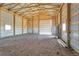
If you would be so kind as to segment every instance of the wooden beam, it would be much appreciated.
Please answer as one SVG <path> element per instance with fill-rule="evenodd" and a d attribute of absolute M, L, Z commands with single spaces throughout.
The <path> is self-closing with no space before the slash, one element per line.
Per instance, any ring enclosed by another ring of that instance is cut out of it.
<path fill-rule="evenodd" d="M 60 14 L 60 36 L 59 37 L 62 41 L 62 8 L 64 4 L 65 3 L 61 4 L 59 11 L 61 12 L 59 12 Z"/>
<path fill-rule="evenodd" d="M 65 3 L 61 4 L 59 11 L 61 12 L 62 8 L 64 4 Z"/>
<path fill-rule="evenodd" d="M 34 6 L 28 6 L 20 8 L 15 12 L 18 12 L 24 9 L 33 7 L 37 8 L 35 7 L 39 7 L 39 4 L 36 5 Z M 52 8 L 59 8 L 57 6 L 51 5 L 55 7 Z M 47 5 L 45 4 L 40 4 L 41 5 Z M 49 5 L 51 4 L 46 4 Z"/>
<path fill-rule="evenodd" d="M 17 13 L 17 12 L 27 8 L 28 7 L 29 8 L 34 7 L 38 7 L 38 5 L 34 6 L 31 6 L 27 5 L 27 6 L 19 8 L 18 9 L 18 10 L 14 12 Z"/>
<path fill-rule="evenodd" d="M 40 10 L 53 10 L 53 11 L 59 12 L 59 9 L 54 9 L 54 8 L 44 8 L 44 9 L 40 9 Z M 38 11 L 39 9 L 36 10 L 30 10 L 30 11 L 26 10 L 27 11 L 21 12 L 21 13 L 19 12 L 20 14 L 23 14 L 27 12 L 35 12 L 35 11 Z M 18 13 L 18 12 L 17 12 Z"/>
<path fill-rule="evenodd" d="M 0 39 L 1 37 L 1 6 L 0 8 Z"/>
<path fill-rule="evenodd" d="M 27 18 L 27 34 L 28 32 L 28 26 L 29 20 Z"/>
<path fill-rule="evenodd" d="M 67 37 L 68 42 L 68 46 L 70 49 L 70 27 L 71 17 L 70 12 L 71 14 L 70 8 L 71 10 L 71 4 L 69 2 L 67 5 L 67 32 L 68 30 L 67 35 L 68 39 Z"/>
<path fill-rule="evenodd" d="M 20 4 L 18 3 L 16 4 L 7 10 L 11 10 Z"/>
<path fill-rule="evenodd" d="M 23 16 L 22 18 L 22 36 L 23 34 Z"/>
<path fill-rule="evenodd" d="M 33 15 L 32 17 L 32 35 L 33 33 Z"/>
<path fill-rule="evenodd" d="M 1 7 L 5 4 L 3 3 L 1 3 L 0 6 Z"/>
<path fill-rule="evenodd" d="M 13 34 L 15 37 L 15 14 L 13 14 Z"/>
<path fill-rule="evenodd" d="M 11 5 L 16 3 L 3 3 L 1 7 Z"/>
<path fill-rule="evenodd" d="M 22 14 L 19 14 L 24 16 L 28 15 L 31 11 L 26 11 L 29 12 L 28 14 L 24 14 L 23 12 Z M 57 11 L 54 10 L 53 12 L 57 12 Z M 37 11 L 37 10 L 32 11 L 32 12 Z M 41 10 L 45 10 L 45 9 L 41 9 Z M 51 12 L 51 11 L 48 11 L 48 12 Z M 35 13 L 35 14 L 38 14 L 38 13 Z M 50 9 L 52 10 L 51 8 Z M 38 9 L 39 10 L 39 9 Z M 59 12 L 59 11 L 58 12 Z"/>
<path fill-rule="evenodd" d="M 56 8 L 56 7 L 51 7 L 51 8 L 44 7 L 43 9 L 53 9 L 53 10 L 56 10 L 59 11 L 59 8 Z M 23 11 L 23 13 L 27 12 L 28 10 Z M 35 8 L 37 8 L 37 10 L 35 10 L 36 11 L 38 10 L 38 7 L 35 7 Z M 19 12 L 23 10 L 24 10 L 24 9 L 21 10 L 16 12 Z M 31 9 L 31 11 L 35 11 Z M 29 9 L 28 7 L 27 9 Z M 34 9 L 34 7 L 33 8 Z M 41 10 L 42 8 L 40 10 Z M 26 9 L 26 8 L 25 9 Z"/>
<path fill-rule="evenodd" d="M 40 11 L 40 7 L 39 6 L 39 10 L 37 11 L 39 11 L 38 16 L 38 34 L 40 34 L 40 13 L 39 15 Z M 39 5 L 40 6 L 40 3 Z"/>
<path fill-rule="evenodd" d="M 38 34 L 40 34 L 40 16 L 38 14 Z"/>

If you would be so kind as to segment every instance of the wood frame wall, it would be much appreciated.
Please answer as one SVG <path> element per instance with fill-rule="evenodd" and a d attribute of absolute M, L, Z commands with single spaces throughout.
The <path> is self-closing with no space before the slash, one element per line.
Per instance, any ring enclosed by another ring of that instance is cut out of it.
<path fill-rule="evenodd" d="M 15 20 L 16 20 L 15 15 L 18 15 L 17 13 L 11 11 L 12 8 L 9 9 L 9 10 L 6 9 L 4 8 L 6 11 L 9 11 L 13 13 L 13 36 L 15 36 Z M 39 29 L 40 29 L 39 27 L 40 27 L 40 23 L 39 22 L 40 22 L 40 14 L 38 15 L 38 34 L 39 34 Z M 23 19 L 26 17 L 22 16 L 22 34 L 23 34 Z M 33 16 L 32 16 L 32 33 L 33 33 Z M 27 23 L 27 28 L 28 28 L 28 23 Z M 15 6 L 19 4 L 16 4 Z M 19 15 L 20 17 L 21 15 Z M 40 12 L 40 9 L 39 12 Z M 28 20 L 29 20 L 29 17 Z M 13 7 L 14 8 L 14 7 Z M 28 22 L 28 21 L 27 21 Z M 51 29 L 52 30 L 52 29 Z M 27 32 L 28 32 L 28 31 Z"/>

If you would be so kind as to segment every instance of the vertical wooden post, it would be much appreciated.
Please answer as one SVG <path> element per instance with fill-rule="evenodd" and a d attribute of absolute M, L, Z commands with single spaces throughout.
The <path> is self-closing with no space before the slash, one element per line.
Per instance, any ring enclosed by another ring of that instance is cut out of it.
<path fill-rule="evenodd" d="M 56 15 L 56 35 L 58 38 L 58 15 Z"/>
<path fill-rule="evenodd" d="M 38 18 L 38 34 L 40 34 L 40 5 L 39 3 L 39 7 Z"/>
<path fill-rule="evenodd" d="M 60 10 L 60 36 L 59 36 L 61 40 L 62 38 L 62 9 L 63 5 Z"/>
<path fill-rule="evenodd" d="M 71 4 L 69 2 L 67 5 L 67 35 L 68 39 L 67 37 L 68 42 L 68 46 L 70 49 L 70 19 L 71 21 L 70 12 Z"/>
<path fill-rule="evenodd" d="M 13 15 L 13 34 L 15 37 L 15 12 Z"/>
<path fill-rule="evenodd" d="M 1 37 L 1 6 L 0 8 L 0 39 Z"/>
<path fill-rule="evenodd" d="M 62 13 L 59 13 L 59 37 L 57 38 L 61 39 L 61 26 L 60 28 L 61 24 L 61 20 L 60 15 Z"/>
<path fill-rule="evenodd" d="M 53 36 L 53 32 L 52 33 L 53 28 L 53 16 L 51 16 L 52 21 L 52 25 L 51 30 L 52 34 Z"/>
<path fill-rule="evenodd" d="M 32 35 L 33 33 L 33 15 L 32 17 Z"/>
<path fill-rule="evenodd" d="M 23 34 L 23 16 L 22 18 L 22 36 Z"/>
<path fill-rule="evenodd" d="M 28 32 L 28 24 L 29 22 L 27 18 L 27 20 L 27 34 Z"/>
<path fill-rule="evenodd" d="M 62 39 L 62 10 L 60 10 L 60 33 L 59 38 Z"/>
<path fill-rule="evenodd" d="M 40 27 L 39 29 L 40 25 L 40 16 L 38 14 L 38 34 L 40 34 Z"/>

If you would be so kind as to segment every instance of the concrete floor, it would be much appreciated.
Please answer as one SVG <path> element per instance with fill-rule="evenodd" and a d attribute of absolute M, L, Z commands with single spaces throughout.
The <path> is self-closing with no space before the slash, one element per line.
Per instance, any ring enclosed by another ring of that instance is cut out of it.
<path fill-rule="evenodd" d="M 40 35 L 34 35 L 30 34 L 27 34 L 23 35 L 22 37 L 22 35 L 14 37 L 6 38 L 5 40 L 5 38 L 1 40 L 0 41 L 0 55 L 5 56 L 73 56 L 71 55 L 75 56 L 73 55 L 79 55 L 79 54 L 78 54 L 74 51 L 70 49 L 62 47 L 57 41 L 57 39 L 51 36 L 42 35 L 44 36 Z"/>

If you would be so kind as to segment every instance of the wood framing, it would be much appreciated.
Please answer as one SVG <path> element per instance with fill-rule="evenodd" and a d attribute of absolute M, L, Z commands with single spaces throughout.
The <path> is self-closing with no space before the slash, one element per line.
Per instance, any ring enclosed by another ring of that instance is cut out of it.
<path fill-rule="evenodd" d="M 0 39 L 1 37 L 1 6 L 0 8 Z"/>
<path fill-rule="evenodd" d="M 62 39 L 62 8 L 61 6 L 60 13 L 60 34 L 59 38 Z M 62 6 L 63 6 L 63 5 L 62 4 Z"/>
<path fill-rule="evenodd" d="M 12 10 L 14 8 L 19 5 L 18 3 L 16 4 L 7 10 Z"/>
<path fill-rule="evenodd" d="M 24 7 L 18 8 L 18 10 L 16 12 L 20 11 L 27 8 L 35 7 L 36 8 L 40 5 L 50 5 L 55 7 L 53 8 L 59 8 L 59 5 L 55 5 L 49 4 L 38 4 L 34 6 L 29 6 L 32 4 L 30 4 Z"/>
<path fill-rule="evenodd" d="M 70 24 L 71 18 L 70 14 L 71 4 L 69 4 L 71 3 L 67 4 L 67 27 L 68 25 L 67 30 L 68 31 L 67 33 L 68 39 L 67 37 L 68 42 L 68 46 L 70 49 Z"/>
<path fill-rule="evenodd" d="M 22 18 L 22 36 L 23 34 L 23 16 Z"/>
<path fill-rule="evenodd" d="M 27 8 L 36 7 L 40 6 L 39 5 L 31 6 L 27 5 L 27 6 L 19 8 L 18 9 L 18 10 L 14 12 L 17 13 L 17 12 Z"/>
<path fill-rule="evenodd" d="M 33 15 L 32 17 L 32 34 L 33 32 Z"/>
<path fill-rule="evenodd" d="M 13 15 L 13 34 L 15 37 L 15 12 Z"/>
<path fill-rule="evenodd" d="M 41 10 L 52 10 L 54 12 L 59 12 L 59 10 L 51 8 L 43 8 L 45 9 L 40 9 Z M 25 13 L 30 12 L 34 12 L 39 10 L 38 8 L 37 10 L 26 11 L 22 12 L 17 12 L 20 13 L 22 15 Z M 48 11 L 48 12 L 49 12 L 50 11 Z"/>

